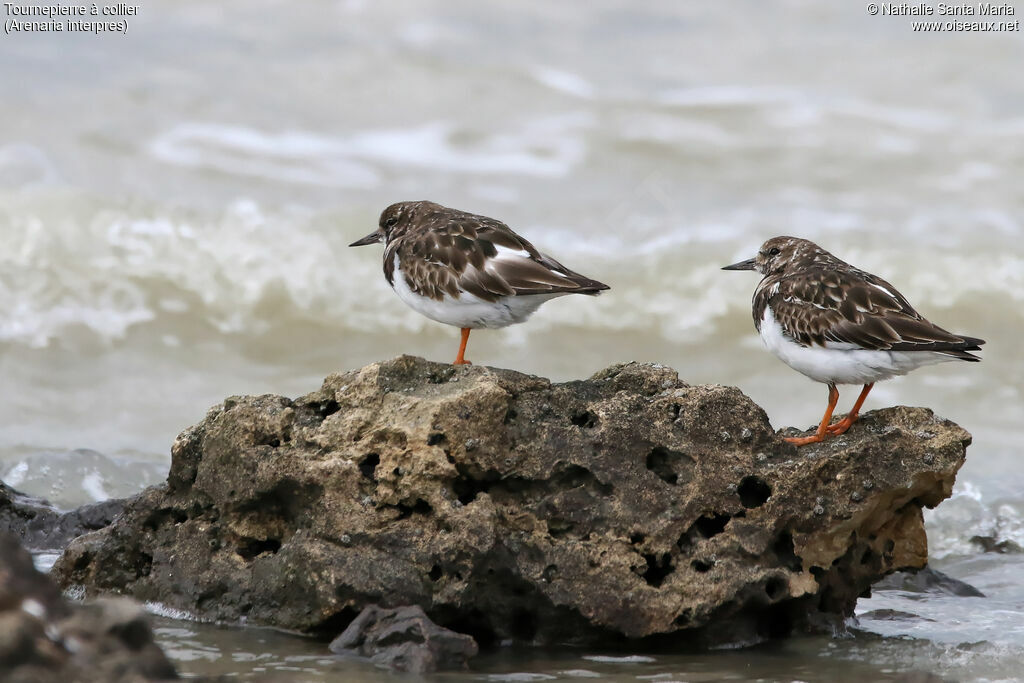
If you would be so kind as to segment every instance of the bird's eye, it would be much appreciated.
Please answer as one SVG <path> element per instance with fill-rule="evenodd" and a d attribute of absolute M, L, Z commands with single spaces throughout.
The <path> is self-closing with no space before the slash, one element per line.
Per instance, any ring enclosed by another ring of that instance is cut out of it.
<path fill-rule="evenodd" d="M 772 248 L 768 250 L 767 254 L 769 255 L 767 256 L 776 256 L 780 254 L 780 249 L 777 247 L 772 247 Z"/>
<path fill-rule="evenodd" d="M 385 220 L 385 227 L 390 228 L 396 225 L 398 221 L 397 217 L 392 216 Z"/>

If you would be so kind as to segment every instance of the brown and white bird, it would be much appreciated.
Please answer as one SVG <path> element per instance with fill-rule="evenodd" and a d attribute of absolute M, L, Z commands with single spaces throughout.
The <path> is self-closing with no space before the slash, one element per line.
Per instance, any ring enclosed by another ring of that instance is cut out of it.
<path fill-rule="evenodd" d="M 753 295 L 753 320 L 767 348 L 793 369 L 829 387 L 829 403 L 817 431 L 811 436 L 785 439 L 798 445 L 822 441 L 827 436 L 845 433 L 857 418 L 861 406 L 875 382 L 902 375 L 923 366 L 953 360 L 980 361 L 968 351 L 980 351 L 982 339 L 951 333 L 924 319 L 897 289 L 886 281 L 846 263 L 808 240 L 780 235 L 765 242 L 755 257 L 722 268 L 726 270 L 755 270 L 764 276 Z M 838 397 L 837 384 L 864 384 L 851 412 L 835 425 L 829 425 Z"/>
<path fill-rule="evenodd" d="M 428 201 L 411 201 L 392 204 L 382 212 L 377 230 L 349 245 L 353 247 L 377 243 L 384 243 L 383 269 L 386 279 L 404 303 L 430 319 L 461 328 L 461 343 L 454 364 L 469 364 L 464 356 L 470 330 L 480 328 L 498 328 L 525 321 L 539 306 L 550 299 L 570 294 L 595 295 L 610 287 L 568 269 L 552 258 L 541 253 L 529 242 L 499 220 L 450 208 Z"/>

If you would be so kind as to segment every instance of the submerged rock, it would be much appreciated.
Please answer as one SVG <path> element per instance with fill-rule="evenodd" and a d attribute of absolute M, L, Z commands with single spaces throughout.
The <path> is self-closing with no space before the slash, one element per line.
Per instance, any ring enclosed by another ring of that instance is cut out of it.
<path fill-rule="evenodd" d="M 872 590 L 901 590 L 911 592 L 925 592 L 964 597 L 986 597 L 983 593 L 972 585 L 930 567 L 926 567 L 918 570 L 893 573 L 874 585 Z"/>
<path fill-rule="evenodd" d="M 101 599 L 90 605 L 73 605 L 65 601 L 53 581 L 35 569 L 31 557 L 10 533 L 0 532 L 0 680 L 48 683 L 64 683 L 74 681 L 110 683 L 176 679 L 177 673 L 154 641 L 145 615 L 140 607 L 126 598 Z"/>
<path fill-rule="evenodd" d="M 748 642 L 801 630 L 834 627 L 852 613 L 857 597 L 888 572 L 926 565 L 927 545 L 921 510 L 948 497 L 971 435 L 926 409 L 898 407 L 868 413 L 845 435 L 798 450 L 774 433 L 763 410 L 735 387 L 686 385 L 669 367 L 631 363 L 615 365 L 583 381 L 553 384 L 546 379 L 484 367 L 461 368 L 403 357 L 328 377 L 320 390 L 295 400 L 277 396 L 231 397 L 175 440 L 167 483 L 133 498 L 113 525 L 73 541 L 53 570 L 63 586 L 82 585 L 90 595 L 115 591 L 181 608 L 211 620 L 238 620 L 331 635 L 341 632 L 366 605 L 420 605 L 437 624 L 474 636 L 484 646 L 499 640 L 542 643 L 597 642 L 675 634 L 701 644 Z"/>
<path fill-rule="evenodd" d="M 441 670 L 466 668 L 468 659 L 478 654 L 478 646 L 472 637 L 443 628 L 432 622 L 418 605 L 386 609 L 372 605 L 365 608 L 330 645 L 331 651 L 340 654 L 351 654 L 368 657 L 377 665 L 395 670 L 421 674 Z"/>
<path fill-rule="evenodd" d="M 21 493 L 0 482 L 0 532 L 9 532 L 18 538 L 22 544 L 33 550 L 54 550 L 64 548 L 70 540 L 85 533 L 108 526 L 123 507 L 125 501 L 116 499 L 85 505 L 67 512 L 61 512 L 45 500 Z"/>

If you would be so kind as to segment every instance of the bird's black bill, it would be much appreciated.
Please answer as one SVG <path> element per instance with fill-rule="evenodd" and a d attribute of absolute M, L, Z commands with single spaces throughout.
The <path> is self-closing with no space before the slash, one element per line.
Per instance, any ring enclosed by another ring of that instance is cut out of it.
<path fill-rule="evenodd" d="M 377 230 L 368 235 L 350 244 L 349 247 L 363 246 L 380 242 L 380 234 Z"/>
<path fill-rule="evenodd" d="M 722 270 L 755 270 L 755 258 L 751 258 L 746 260 L 723 267 Z"/>

